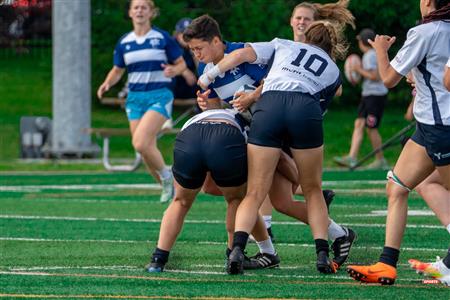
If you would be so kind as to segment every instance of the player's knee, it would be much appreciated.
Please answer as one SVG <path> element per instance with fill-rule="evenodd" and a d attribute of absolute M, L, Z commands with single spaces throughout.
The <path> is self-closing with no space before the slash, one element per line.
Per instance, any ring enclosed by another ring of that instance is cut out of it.
<path fill-rule="evenodd" d="M 137 152 L 142 153 L 144 153 L 150 150 L 152 146 L 152 144 L 150 140 L 136 139 L 133 138 L 132 145 L 133 143 L 133 147 Z"/>
<path fill-rule="evenodd" d="M 173 197 L 173 202 L 180 206 L 181 208 L 185 210 L 189 210 L 192 205 L 193 201 L 193 199 L 188 199 L 184 197 L 181 197 L 177 195 L 175 195 L 174 199 Z"/>
<path fill-rule="evenodd" d="M 392 181 L 388 181 L 387 185 L 386 186 L 386 193 L 389 200 L 392 199 L 396 199 L 403 198 L 408 196 L 409 192 L 407 189 L 401 186 L 400 186 Z"/>

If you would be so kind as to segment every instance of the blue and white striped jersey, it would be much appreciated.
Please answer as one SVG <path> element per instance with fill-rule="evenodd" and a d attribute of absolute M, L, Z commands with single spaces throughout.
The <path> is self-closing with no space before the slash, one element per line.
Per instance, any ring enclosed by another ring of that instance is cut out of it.
<path fill-rule="evenodd" d="M 224 101 L 227 102 L 231 101 L 235 92 L 242 86 L 246 84 L 258 86 L 260 81 L 263 79 L 267 72 L 267 65 L 259 65 L 244 63 L 216 77 L 215 81 L 209 85 L 211 92 L 208 98 L 219 98 Z M 245 44 L 243 43 L 235 43 L 225 42 L 226 48 L 224 52 L 226 55 L 237 49 L 243 48 Z M 198 70 L 199 75 L 201 75 L 209 70 L 210 68 L 214 67 L 214 63 L 203 64 L 205 63 L 199 63 Z"/>
<path fill-rule="evenodd" d="M 444 67 L 450 55 L 450 22 L 442 21 L 435 21 L 411 28 L 408 32 L 406 41 L 395 57 L 390 63 L 393 68 L 400 74 L 405 76 L 412 70 L 416 84 L 416 94 L 413 111 L 416 120 L 421 123 L 431 125 L 450 125 L 450 92 L 447 91 L 443 84 Z"/>
<path fill-rule="evenodd" d="M 153 26 L 152 29 L 144 36 L 138 36 L 133 32 L 125 34 L 119 41 L 116 46 L 114 53 L 114 65 L 121 68 L 126 68 L 128 73 L 129 91 L 146 91 L 153 90 L 170 86 L 172 79 L 164 76 L 161 64 L 171 63 L 183 55 L 181 50 L 173 38 L 166 32 Z"/>
<path fill-rule="evenodd" d="M 247 44 L 252 47 L 256 54 L 257 58 L 254 64 L 270 64 L 271 66 L 268 74 L 264 81 L 263 93 L 267 91 L 290 91 L 308 93 L 318 100 L 325 99 L 324 107 L 332 99 L 341 83 L 340 71 L 335 63 L 326 52 L 316 46 L 282 39 L 276 38 L 269 42 L 251 43 Z"/>

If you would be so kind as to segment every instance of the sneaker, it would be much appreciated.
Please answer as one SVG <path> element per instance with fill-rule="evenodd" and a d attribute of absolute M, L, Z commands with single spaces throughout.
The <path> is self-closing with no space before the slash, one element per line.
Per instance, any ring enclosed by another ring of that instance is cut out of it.
<path fill-rule="evenodd" d="M 341 166 L 351 168 L 353 167 L 357 164 L 357 160 L 349 156 L 345 156 L 341 157 L 334 157 L 333 160 L 336 163 Z"/>
<path fill-rule="evenodd" d="M 244 269 L 257 269 L 274 268 L 279 266 L 280 260 L 280 259 L 277 253 L 273 254 L 273 255 L 265 253 L 262 253 L 258 252 L 255 256 L 251 257 L 248 263 L 244 264 Z"/>
<path fill-rule="evenodd" d="M 450 270 L 443 262 L 438 256 L 436 262 L 432 263 L 426 263 L 416 260 L 412 259 L 408 260 L 409 264 L 410 264 L 411 268 L 415 269 L 418 273 L 423 274 L 429 276 L 438 280 L 446 286 L 450 286 Z"/>
<path fill-rule="evenodd" d="M 152 260 L 145 268 L 148 272 L 153 273 L 159 273 L 163 272 L 165 265 L 165 263 L 161 261 L 157 261 L 159 260 L 156 258 L 152 258 Z"/>
<path fill-rule="evenodd" d="M 364 168 L 367 170 L 389 170 L 390 168 L 390 167 L 387 161 L 383 158 L 384 159 L 377 159 L 375 160 Z"/>
<path fill-rule="evenodd" d="M 242 249 L 239 247 L 235 247 L 231 252 L 228 258 L 227 263 L 227 267 L 226 269 L 228 274 L 233 275 L 239 274 L 243 274 L 243 267 L 245 258 Z"/>
<path fill-rule="evenodd" d="M 323 190 L 322 192 L 326 203 L 327 209 L 327 211 L 329 211 L 329 207 L 331 203 L 334 199 L 335 193 L 333 190 Z"/>
<path fill-rule="evenodd" d="M 324 251 L 320 251 L 317 256 L 317 260 L 316 267 L 317 265 L 317 270 L 321 273 L 327 274 L 336 273 L 337 269 L 337 267 L 336 263 L 330 260 L 326 252 Z"/>
<path fill-rule="evenodd" d="M 346 235 L 338 238 L 332 243 L 331 247 L 334 255 L 333 262 L 335 262 L 338 268 L 343 265 L 348 258 L 349 254 L 350 254 L 350 250 L 357 236 L 355 232 L 352 229 L 348 228 L 342 226 L 342 227 L 347 233 Z"/>
<path fill-rule="evenodd" d="M 352 278 L 358 281 L 366 283 L 379 283 L 383 285 L 393 285 L 397 277 L 397 273 L 396 268 L 387 264 L 380 262 L 376 263 L 376 264 L 368 266 L 360 266 L 352 265 L 347 267 L 347 271 Z"/>
<path fill-rule="evenodd" d="M 244 270 L 248 269 L 252 269 L 252 264 L 251 259 L 247 256 L 245 252 L 244 253 L 244 257 L 243 268 Z M 227 269 L 228 259 L 231 252 L 231 250 L 227 248 L 226 250 L 225 263 L 225 269 Z"/>
<path fill-rule="evenodd" d="M 161 191 L 160 201 L 161 203 L 165 203 L 173 199 L 174 193 L 173 177 L 172 174 L 169 178 L 161 180 L 162 192 Z"/>

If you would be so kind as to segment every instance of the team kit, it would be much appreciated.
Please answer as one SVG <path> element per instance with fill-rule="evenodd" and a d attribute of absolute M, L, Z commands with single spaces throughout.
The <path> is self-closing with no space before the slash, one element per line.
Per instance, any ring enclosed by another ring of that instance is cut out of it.
<path fill-rule="evenodd" d="M 226 202 L 226 272 L 231 275 L 243 274 L 248 270 L 280 267 L 282 260 L 276 249 L 271 228 L 271 214 L 261 210 L 266 205 L 309 226 L 313 237 L 317 272 L 330 275 L 344 268 L 352 278 L 360 282 L 390 285 L 395 283 L 403 233 L 406 225 L 408 195 L 415 188 L 440 221 L 444 230 L 450 231 L 450 78 L 450 2 L 443 0 L 419 1 L 422 21 L 408 32 L 406 40 L 393 59 L 387 53 L 396 37 L 378 34 L 373 29 L 363 29 L 357 37 L 363 56 L 360 61 L 354 57 L 347 59 L 344 74 L 352 84 L 363 80 L 361 101 L 357 119 L 373 138 L 377 136 L 388 90 L 408 76 L 415 89 L 414 112 L 416 131 L 405 144 L 395 165 L 387 173 L 386 195 L 388 202 L 385 242 L 379 257 L 372 265 L 345 265 L 358 234 L 354 229 L 335 223 L 328 210 L 335 194 L 330 190 L 322 190 L 323 147 L 324 143 L 323 120 L 331 100 L 342 93 L 342 77 L 336 61 L 346 59 L 347 44 L 343 32 L 346 26 L 355 27 L 355 20 L 348 8 L 349 0 L 326 4 L 303 2 L 295 6 L 290 20 L 294 36 L 292 40 L 277 38 L 264 42 L 232 42 L 223 40 L 219 24 L 209 14 L 183 21 L 182 41 L 197 61 L 198 82 L 197 103 L 201 111 L 186 122 L 175 139 L 173 167 L 166 166 L 153 142 L 146 147 L 155 150 L 145 153 L 142 137 L 148 132 L 159 132 L 151 126 L 161 126 L 171 116 L 173 95 L 169 88 L 173 76 L 184 75 L 186 67 L 181 50 L 169 34 L 149 23 L 157 7 L 149 0 L 132 0 L 128 11 L 135 29 L 119 40 L 114 53 L 114 65 L 98 92 L 99 97 L 120 79 L 124 71 L 128 73 L 129 87 L 126 109 L 133 135 L 133 146 L 141 153 L 148 168 L 163 187 L 161 201 L 170 203 L 162 219 L 157 245 L 146 268 L 147 272 L 163 272 L 187 214 L 198 193 L 213 190 L 215 195 L 222 195 Z M 442 258 L 434 262 L 408 261 L 413 269 L 446 285 L 450 285 L 450 250 L 443 249 Z M 245 250 L 250 239 L 255 241 L 259 251 L 254 256 L 247 256 Z M 350 166 L 354 163 L 351 156 L 334 158 L 337 163 Z M 385 168 L 387 163 L 381 155 L 374 163 Z M 304 195 L 304 201 L 295 200 L 293 195 Z M 423 185 L 433 185 L 434 190 L 422 189 Z"/>

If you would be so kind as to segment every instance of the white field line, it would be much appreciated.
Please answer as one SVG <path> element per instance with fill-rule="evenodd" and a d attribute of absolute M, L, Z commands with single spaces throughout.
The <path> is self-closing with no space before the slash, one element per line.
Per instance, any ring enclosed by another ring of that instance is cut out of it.
<path fill-rule="evenodd" d="M 106 218 L 84 217 L 56 216 L 36 216 L 14 215 L 0 215 L 0 219 L 11 219 L 34 220 L 47 220 L 70 221 L 84 221 L 95 222 L 99 221 L 116 222 L 148 223 L 160 223 L 162 219 L 132 219 L 124 218 L 126 219 L 116 218 Z M 224 220 L 185 220 L 184 224 L 185 223 L 196 224 L 224 224 Z M 352 223 L 342 223 L 342 225 L 352 226 L 356 227 L 377 228 L 384 228 L 386 224 L 374 224 Z M 433 229 L 439 229 L 443 227 L 439 225 L 426 225 L 408 224 L 406 228 L 418 228 L 422 229 L 426 228 Z M 297 221 L 275 221 L 271 224 L 280 225 L 296 225 L 305 226 L 305 224 L 301 222 Z"/>
<path fill-rule="evenodd" d="M 159 184 L 155 184 L 150 184 L 79 184 L 57 185 L 4 185 L 0 186 L 0 191 L 15 192 L 35 192 L 43 190 L 112 190 L 135 189 L 156 190 L 160 190 L 161 186 Z M 342 181 L 324 181 L 323 184 L 325 187 L 334 186 L 352 186 L 369 185 L 374 186 L 381 185 L 385 185 L 386 180 L 344 180 Z"/>
<path fill-rule="evenodd" d="M 35 242 L 47 242 L 54 243 L 58 242 L 71 243 L 100 243 L 135 244 L 146 243 L 155 244 L 157 241 L 143 240 L 140 241 L 136 240 L 110 240 L 100 239 L 96 240 L 92 239 L 42 239 L 38 238 L 16 237 L 0 237 L 0 241 L 12 241 Z M 422 248 L 406 247 L 402 247 L 401 250 L 404 251 L 413 251 L 432 252 L 439 253 L 447 249 L 431 248 Z M 286 247 L 312 248 L 316 247 L 312 244 L 281 243 L 276 243 L 275 246 Z M 381 250 L 384 248 L 380 246 L 352 246 L 352 249 L 371 250 Z M 204 245 L 213 245 L 224 246 L 227 244 L 225 242 L 203 241 L 198 241 L 197 244 Z M 177 241 L 177 244 L 188 244 L 193 243 L 186 241 Z"/>
<path fill-rule="evenodd" d="M 243 276 L 247 278 L 255 277 L 260 278 L 260 277 L 275 278 L 310 279 L 324 279 L 325 277 L 322 275 L 299 275 L 291 274 L 287 275 L 267 274 L 247 272 Z M 196 271 L 188 270 L 166 269 L 164 273 L 184 274 L 199 275 L 216 275 L 223 276 L 227 274 L 223 271 L 221 272 L 213 271 Z M 29 276 L 54 276 L 59 273 L 40 272 L 24 271 L 0 271 L 0 274 L 18 276 L 16 275 Z M 346 281 L 353 281 L 353 279 L 348 276 L 334 275 L 327 275 L 326 278 Z M 409 282 L 417 282 L 421 279 L 409 279 L 401 278 L 396 281 Z M 120 278 L 127 279 L 130 277 L 126 275 L 122 276 L 114 273 L 115 278 Z M 65 269 L 74 269 L 69 267 Z M 76 277 L 76 274 L 72 275 Z M 95 274 L 91 275 L 95 277 Z"/>
<path fill-rule="evenodd" d="M 383 217 L 387 216 L 387 210 L 374 210 L 367 214 L 353 214 L 343 215 L 343 217 Z M 431 210 L 427 209 L 425 210 L 408 210 L 408 216 L 434 216 L 435 214 Z"/>

